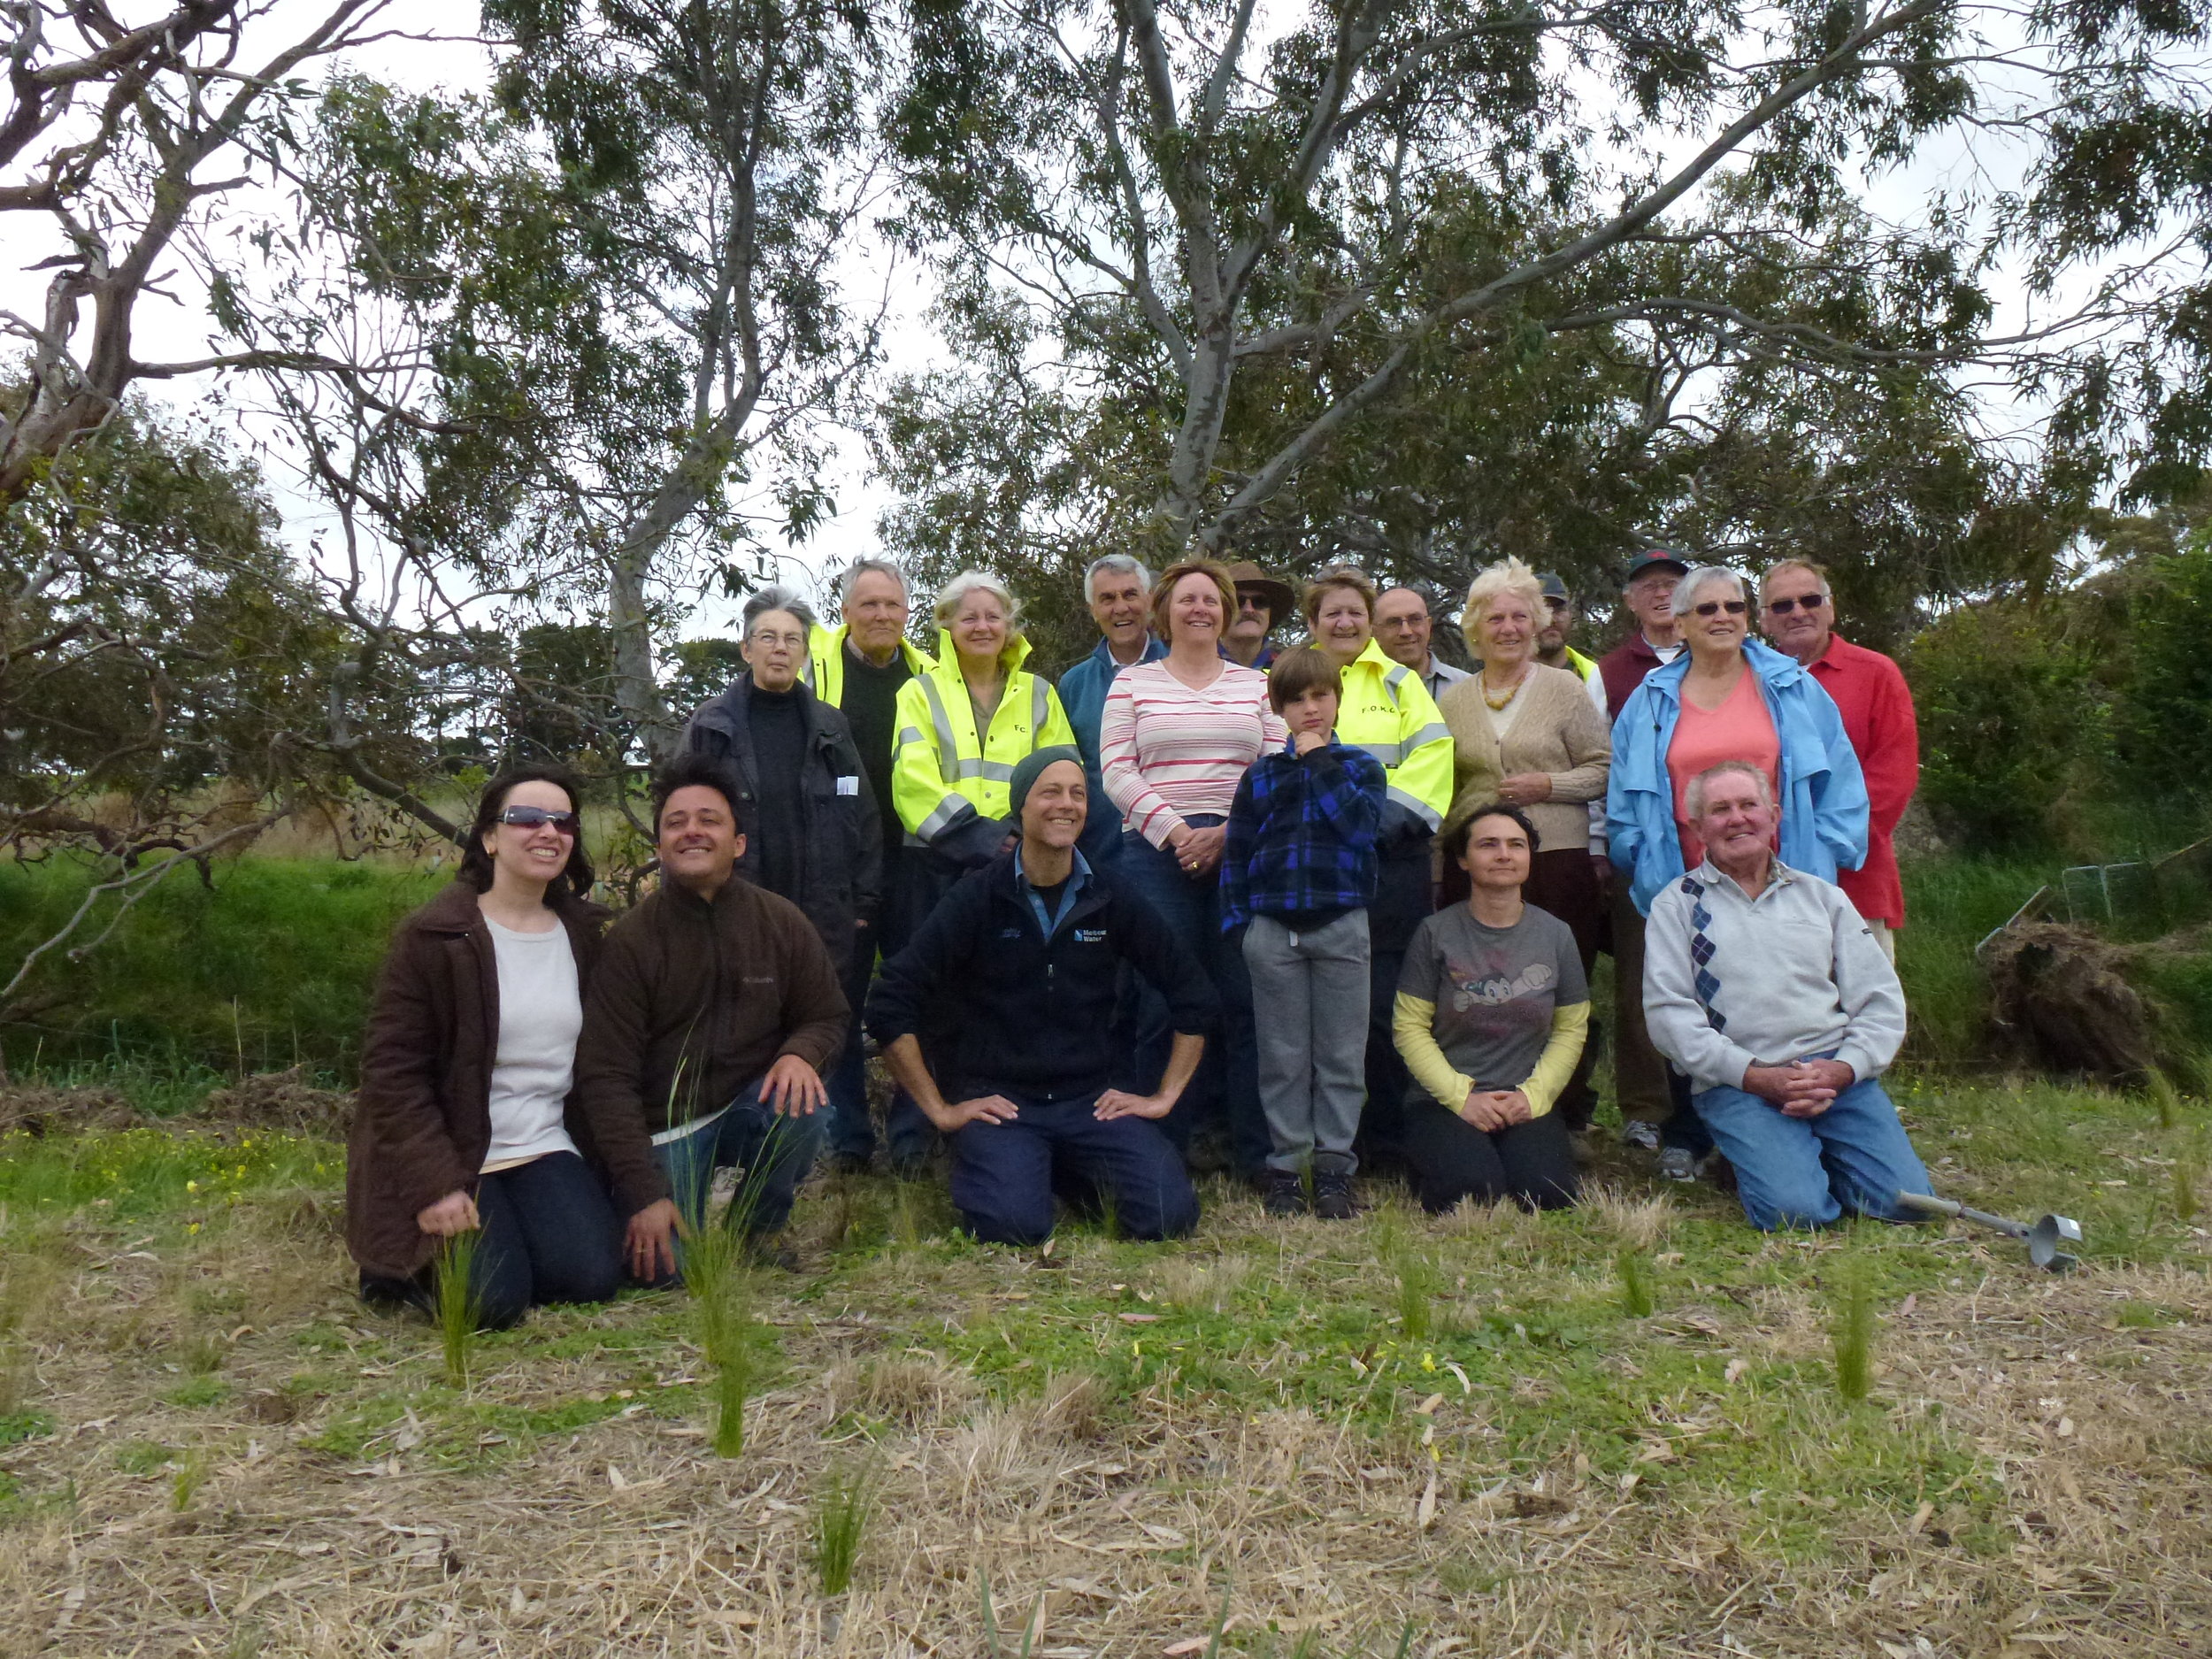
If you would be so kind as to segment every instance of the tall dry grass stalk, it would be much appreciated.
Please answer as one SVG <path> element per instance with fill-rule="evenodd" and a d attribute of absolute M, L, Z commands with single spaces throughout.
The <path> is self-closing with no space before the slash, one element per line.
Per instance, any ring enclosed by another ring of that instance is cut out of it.
<path fill-rule="evenodd" d="M 1864 1401 L 1871 1391 L 1875 1326 L 1870 1276 L 1864 1258 L 1852 1255 L 1845 1258 L 1838 1276 L 1839 1282 L 1832 1338 L 1837 1389 L 1844 1399 L 1854 1403 Z"/>
<path fill-rule="evenodd" d="M 447 1380 L 456 1387 L 467 1387 L 471 1376 L 474 1342 L 481 1313 L 475 1282 L 480 1234 L 473 1231 L 449 1235 L 439 1247 L 434 1265 L 435 1308 Z"/>

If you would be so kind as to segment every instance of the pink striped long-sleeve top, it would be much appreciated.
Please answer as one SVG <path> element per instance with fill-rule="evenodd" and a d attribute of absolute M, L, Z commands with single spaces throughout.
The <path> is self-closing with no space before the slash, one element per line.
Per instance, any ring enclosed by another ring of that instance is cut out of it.
<path fill-rule="evenodd" d="M 1174 677 L 1164 660 L 1125 670 L 1117 677 L 1104 705 L 1100 734 L 1102 769 L 1106 793 L 1123 814 L 1125 827 L 1137 830 L 1155 847 L 1167 846 L 1169 833 L 1190 814 L 1227 815 L 1242 774 L 1263 752 L 1286 742 L 1287 728 L 1269 705 L 1265 674 L 1228 662 L 1210 686 L 1194 689 Z"/>

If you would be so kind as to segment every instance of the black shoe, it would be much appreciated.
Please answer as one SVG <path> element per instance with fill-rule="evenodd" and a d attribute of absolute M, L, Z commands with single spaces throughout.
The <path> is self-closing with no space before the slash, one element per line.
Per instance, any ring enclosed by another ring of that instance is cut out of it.
<path fill-rule="evenodd" d="M 778 1236 L 753 1236 L 746 1240 L 746 1255 L 756 1266 L 774 1268 L 791 1273 L 802 1271 L 801 1261 L 795 1252 Z"/>
<path fill-rule="evenodd" d="M 1354 1196 L 1351 1174 L 1343 1171 L 1317 1171 L 1314 1177 L 1313 1213 L 1323 1219 L 1348 1220 L 1356 1217 L 1358 1208 Z"/>
<path fill-rule="evenodd" d="M 830 1162 L 833 1173 L 847 1176 L 866 1175 L 871 1166 L 870 1155 L 852 1152 L 840 1152 L 833 1155 Z"/>
<path fill-rule="evenodd" d="M 1262 1191 L 1263 1212 L 1271 1217 L 1286 1217 L 1306 1214 L 1310 1209 L 1302 1176 L 1299 1171 L 1269 1169 L 1264 1175 Z"/>

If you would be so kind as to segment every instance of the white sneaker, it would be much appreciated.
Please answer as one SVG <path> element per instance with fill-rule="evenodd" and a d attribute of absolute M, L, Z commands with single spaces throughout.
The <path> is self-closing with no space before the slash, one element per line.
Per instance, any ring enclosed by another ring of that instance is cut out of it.
<path fill-rule="evenodd" d="M 1661 1146 L 1658 1127 L 1648 1120 L 1634 1119 L 1624 1122 L 1620 1137 L 1624 1145 L 1647 1151 L 1657 1151 Z"/>

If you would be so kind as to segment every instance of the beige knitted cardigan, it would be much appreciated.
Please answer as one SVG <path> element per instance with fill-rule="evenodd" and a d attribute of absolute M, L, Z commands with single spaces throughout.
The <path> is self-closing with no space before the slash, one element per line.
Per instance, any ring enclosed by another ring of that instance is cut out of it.
<path fill-rule="evenodd" d="M 1525 809 L 1538 834 L 1542 851 L 1588 848 L 1588 803 L 1604 796 L 1610 759 L 1609 733 L 1582 680 L 1571 671 L 1536 664 L 1517 695 L 1522 703 L 1502 745 L 1484 697 L 1481 674 L 1447 687 L 1437 702 L 1454 741 L 1455 789 L 1445 827 L 1455 828 L 1474 808 L 1494 800 L 1502 777 L 1541 772 L 1551 779 L 1551 797 Z"/>

